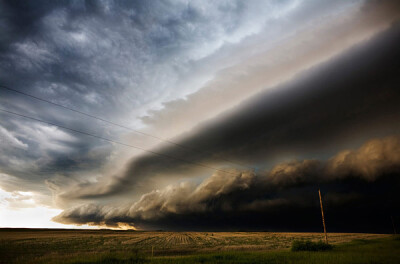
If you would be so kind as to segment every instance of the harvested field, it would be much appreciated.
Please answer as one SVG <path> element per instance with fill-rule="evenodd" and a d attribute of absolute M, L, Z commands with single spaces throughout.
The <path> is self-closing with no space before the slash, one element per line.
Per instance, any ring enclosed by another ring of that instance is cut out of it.
<path fill-rule="evenodd" d="M 65 256 L 72 257 L 76 256 L 109 253 L 139 252 L 147 256 L 153 251 L 153 256 L 172 256 L 229 251 L 270 251 L 289 248 L 293 240 L 302 239 L 309 239 L 314 241 L 323 240 L 323 233 L 284 233 L 262 232 L 152 232 L 130 231 L 90 230 L 22 230 L 2 229 L 0 233 L 0 249 L 3 263 L 9 263 L 13 261 L 29 263 L 35 263 L 50 258 L 61 259 Z M 328 238 L 332 244 L 348 242 L 359 239 L 367 240 L 386 237 L 389 235 L 375 234 L 330 233 Z"/>

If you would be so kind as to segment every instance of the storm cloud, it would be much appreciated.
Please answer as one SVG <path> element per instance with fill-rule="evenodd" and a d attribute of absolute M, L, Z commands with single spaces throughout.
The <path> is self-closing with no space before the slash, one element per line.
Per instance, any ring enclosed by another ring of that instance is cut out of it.
<path fill-rule="evenodd" d="M 198 150 L 194 152 L 174 146 L 167 146 L 157 149 L 159 153 L 185 160 L 224 168 L 233 166 L 243 170 L 243 166 L 226 162 L 227 159 L 243 164 L 250 164 L 254 168 L 265 168 L 282 158 L 287 160 L 287 153 L 299 157 L 312 157 L 313 153 L 326 156 L 352 141 L 356 144 L 375 136 L 384 136 L 399 132 L 400 108 L 399 76 L 400 38 L 400 25 L 395 23 L 390 29 L 367 42 L 354 47 L 342 55 L 308 70 L 289 81 L 243 102 L 237 107 L 199 125 L 185 135 L 179 144 Z M 146 154 L 134 158 L 119 172 L 105 182 L 101 181 L 97 184 L 88 184 L 84 183 L 61 195 L 66 198 L 87 198 L 113 195 L 131 191 L 138 184 L 143 190 L 146 181 L 160 173 L 173 176 L 177 173 L 186 174 L 190 171 L 195 174 L 196 166 L 177 160 Z"/>
<path fill-rule="evenodd" d="M 376 212 L 387 211 L 386 215 L 400 204 L 400 199 L 386 201 L 387 197 L 394 194 L 393 184 L 398 187 L 400 168 L 400 135 L 368 141 L 356 150 L 346 150 L 325 161 L 313 160 L 294 161 L 278 164 L 269 171 L 258 173 L 247 171 L 230 170 L 236 175 L 217 172 L 197 186 L 185 182 L 147 193 L 130 205 L 114 207 L 89 204 L 66 210 L 53 220 L 68 224 L 88 224 L 114 226 L 125 224 L 145 228 L 153 227 L 190 229 L 219 228 L 227 229 L 242 228 L 261 229 L 283 229 L 276 219 L 281 214 L 296 220 L 291 228 L 299 229 L 311 227 L 306 222 L 311 218 L 306 214 L 296 215 L 302 210 L 315 216 L 310 222 L 314 224 L 319 220 L 316 214 L 318 210 L 317 190 L 320 186 L 325 194 L 324 200 L 327 204 L 327 219 L 331 229 L 350 228 L 352 223 L 341 223 L 339 219 L 350 218 L 359 214 L 364 217 L 368 216 L 368 222 L 360 218 L 359 230 L 377 231 L 375 224 L 387 221 L 388 215 L 376 216 Z M 340 214 L 344 206 L 348 210 L 347 214 L 338 216 L 336 210 Z M 391 228 L 388 224 L 377 230 L 382 232 Z M 375 197 L 375 192 L 386 193 L 381 197 Z M 318 230 L 319 226 L 315 225 L 312 230 Z"/>
<path fill-rule="evenodd" d="M 375 1 L 371 0 L 331 1 L 327 0 L 243 1 L 123 1 L 18 1 L 0 0 L 0 148 L 0 218 L 6 210 L 46 207 L 50 213 L 64 211 L 54 219 L 64 224 L 129 225 L 139 228 L 196 229 L 318 230 L 321 225 L 315 193 L 318 187 L 322 189 L 327 207 L 327 217 L 332 229 L 353 231 L 354 221 L 361 218 L 358 231 L 386 232 L 385 215 L 399 203 L 396 193 L 399 158 L 400 110 L 400 3 L 394 0 Z M 45 121 L 39 122 L 2 111 L 9 111 Z M 120 125 L 114 125 L 76 112 L 83 112 Z M 105 141 L 87 134 L 109 139 Z M 72 131 L 83 131 L 86 136 Z M 289 219 L 299 219 L 295 224 Z"/>
<path fill-rule="evenodd" d="M 181 98 L 199 90 L 220 71 L 231 65 L 239 63 L 245 57 L 235 55 L 243 40 L 263 32 L 264 37 L 282 39 L 277 22 L 287 17 L 285 26 L 293 35 L 301 19 L 295 16 L 304 16 L 318 10 L 310 19 L 326 15 L 325 11 L 339 12 L 342 5 L 332 4 L 327 1 L 316 5 L 308 4 L 300 8 L 297 1 L 221 1 L 217 2 L 195 1 L 187 2 L 183 1 L 71 1 L 39 1 L 34 2 L 18 1 L 0 1 L 0 84 L 85 112 L 137 129 L 146 129 L 142 119 L 148 112 L 163 109 L 164 103 Z M 22 186 L 43 186 L 34 189 L 44 191 L 43 181 L 50 181 L 62 186 L 77 182 L 92 181 L 102 175 L 108 175 L 108 167 L 119 167 L 121 160 L 125 161 L 139 152 L 132 150 L 121 150 L 110 144 L 96 139 L 86 138 L 49 126 L 1 113 L 2 149 L 0 160 L 4 188 L 11 191 Z M 129 131 L 123 130 L 5 90 L 0 88 L 0 102 L 3 108 L 76 129 L 115 139 L 124 138 Z M 136 134 L 129 139 L 141 147 L 152 148 L 160 142 Z M 163 137 L 169 137 L 168 133 L 159 130 L 153 134 Z M 22 183 L 13 186 L 10 177 Z M 355 1 L 344 6 L 360 3 Z M 303 22 L 307 26 L 308 20 Z"/>

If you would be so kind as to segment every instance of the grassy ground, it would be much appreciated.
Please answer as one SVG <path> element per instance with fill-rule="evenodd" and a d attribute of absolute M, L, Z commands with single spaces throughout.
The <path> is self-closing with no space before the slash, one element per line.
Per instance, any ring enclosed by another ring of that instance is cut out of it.
<path fill-rule="evenodd" d="M 0 229 L 0 263 L 295 263 L 400 263 L 400 241 L 388 235 L 364 234 L 330 234 L 330 241 L 336 245 L 333 251 L 325 252 L 289 252 L 292 241 L 300 239 L 306 239 L 317 241 L 323 239 L 322 234 L 312 233 L 227 232 L 216 233 L 206 232 L 141 232 L 72 230 L 56 231 L 12 230 Z"/>
<path fill-rule="evenodd" d="M 353 264 L 364 263 L 362 264 L 374 263 L 391 264 L 400 263 L 400 239 L 386 238 L 385 239 L 369 240 L 360 240 L 335 246 L 332 251 L 314 252 L 293 252 L 286 250 L 263 252 L 234 252 L 216 253 L 204 255 L 198 255 L 182 257 L 163 257 L 155 258 L 149 263 L 174 263 L 178 264 L 195 263 L 244 263 L 269 263 L 273 264 L 290 263 L 305 263 L 309 264 L 317 263 L 336 264 L 340 263 Z"/>

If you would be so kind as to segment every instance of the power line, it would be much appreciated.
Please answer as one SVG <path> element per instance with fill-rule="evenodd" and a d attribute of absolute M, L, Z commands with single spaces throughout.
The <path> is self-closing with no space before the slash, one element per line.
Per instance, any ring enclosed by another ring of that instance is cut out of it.
<path fill-rule="evenodd" d="M 115 126 L 129 130 L 139 134 L 154 138 L 160 141 L 162 141 L 193 152 L 197 152 L 203 154 L 212 154 L 212 153 L 205 151 L 200 150 L 177 143 L 168 139 L 166 139 L 133 129 L 129 127 L 98 117 L 66 106 L 35 96 L 15 89 L 2 85 L 0 85 L 0 88 L 2 88 L 19 94 L 33 98 L 37 100 L 41 101 L 60 107 L 79 114 L 107 123 Z M 221 160 L 247 168 L 255 169 L 247 165 L 237 162 L 232 161 L 221 157 L 218 158 Z"/>
<path fill-rule="evenodd" d="M 138 149 L 152 154 L 166 158 L 173 159 L 184 162 L 189 163 L 194 165 L 211 169 L 221 172 L 230 174 L 234 175 L 238 174 L 234 173 L 209 166 L 204 164 L 191 161 L 184 159 L 179 158 L 165 154 L 160 153 L 153 151 L 140 147 L 132 145 L 117 141 L 111 139 L 96 135 L 86 132 L 70 128 L 60 125 L 59 125 L 39 119 L 21 114 L 10 111 L 3 109 L 0 108 L 0 112 L 1 111 L 14 115 L 39 122 L 58 127 L 67 130 L 77 133 L 97 138 L 102 140 L 121 145 L 132 148 Z"/>

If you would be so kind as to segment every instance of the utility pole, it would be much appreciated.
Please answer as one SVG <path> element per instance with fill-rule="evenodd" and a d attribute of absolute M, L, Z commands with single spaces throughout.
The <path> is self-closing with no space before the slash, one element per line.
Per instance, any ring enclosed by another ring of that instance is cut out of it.
<path fill-rule="evenodd" d="M 318 190 L 319 196 L 321 209 L 322 219 L 324 231 L 325 237 L 325 243 L 328 244 L 328 240 L 327 235 L 325 222 L 324 215 L 322 200 L 320 189 Z"/>

